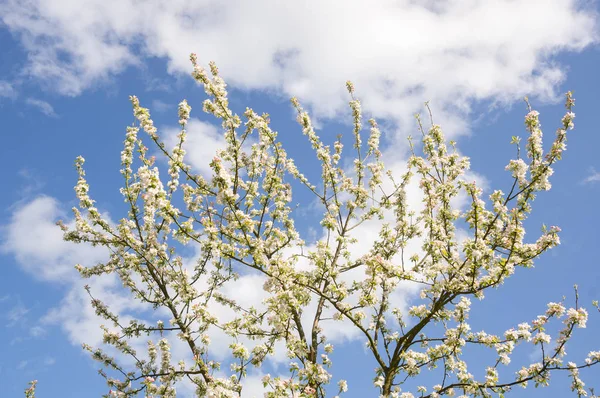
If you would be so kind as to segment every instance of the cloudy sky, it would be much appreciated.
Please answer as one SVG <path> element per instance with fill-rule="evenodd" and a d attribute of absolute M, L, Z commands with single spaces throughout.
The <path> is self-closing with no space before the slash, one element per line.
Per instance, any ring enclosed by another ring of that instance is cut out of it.
<path fill-rule="evenodd" d="M 202 65 L 215 60 L 230 88 L 232 108 L 241 114 L 247 105 L 259 112 L 268 112 L 291 156 L 301 162 L 310 155 L 288 99 L 296 95 L 318 122 L 321 137 L 331 141 L 340 131 L 350 135 L 345 80 L 353 80 L 365 113 L 381 122 L 389 163 L 399 166 L 406 157 L 406 136 L 417 134 L 413 113 L 423 111 L 423 102 L 429 100 L 436 120 L 472 161 L 473 175 L 487 187 L 506 190 L 511 178 L 503 169 L 515 149 L 508 144 L 512 135 L 524 136 L 525 94 L 539 112 L 548 138 L 560 124 L 563 93 L 573 89 L 576 100 L 576 129 L 570 137 L 568 150 L 553 177 L 553 189 L 537 198 L 529 224 L 536 232 L 542 223 L 561 226 L 563 245 L 541 258 L 534 269 L 521 271 L 499 291 L 491 293 L 472 322 L 496 333 L 536 317 L 547 303 L 572 294 L 572 285 L 578 283 L 583 304 L 600 297 L 600 267 L 596 250 L 600 242 L 598 197 L 600 193 L 600 137 L 596 119 L 600 102 L 598 3 L 594 0 L 499 0 L 259 1 L 16 0 L 0 0 L 0 167 L 3 183 L 0 205 L 0 370 L 3 397 L 18 397 L 30 379 L 39 379 L 39 397 L 92 397 L 108 392 L 102 378 L 95 373 L 97 367 L 80 348 L 81 342 L 96 343 L 101 340 L 100 321 L 94 316 L 73 265 L 78 262 L 91 266 L 105 257 L 104 251 L 65 243 L 54 221 L 71 219 L 70 208 L 75 205 L 73 160 L 79 155 L 85 156 L 87 172 L 97 206 L 115 221 L 124 216 L 120 195 L 120 152 L 126 126 L 133 122 L 128 95 L 136 94 L 150 111 L 167 142 L 177 127 L 177 102 L 186 97 L 193 108 L 187 159 L 201 172 L 222 141 L 219 124 L 200 111 L 203 92 L 190 79 L 189 53 L 196 52 Z M 376 393 L 349 359 L 362 353 L 353 333 L 337 329 L 332 332 L 346 353 L 334 371 L 354 376 L 347 397 L 361 397 Z M 115 280 L 107 278 L 93 285 L 119 313 L 133 314 L 140 308 L 122 295 Z M 578 341 L 569 350 L 579 361 L 588 350 L 599 348 L 592 329 L 600 330 L 600 321 L 592 315 L 588 330 L 578 332 Z M 550 390 L 514 392 L 516 397 L 565 397 L 570 389 L 567 379 L 557 375 Z M 256 288 L 261 282 L 248 277 L 234 294 L 260 301 Z M 301 226 L 308 240 L 319 236 L 314 224 Z M 581 373 L 589 380 L 600 379 L 600 369 Z"/>

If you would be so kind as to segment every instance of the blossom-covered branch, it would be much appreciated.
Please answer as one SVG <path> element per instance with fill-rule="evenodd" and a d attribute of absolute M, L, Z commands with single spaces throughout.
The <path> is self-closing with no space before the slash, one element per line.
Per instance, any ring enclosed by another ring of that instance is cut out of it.
<path fill-rule="evenodd" d="M 67 241 L 105 246 L 110 254 L 107 262 L 90 267 L 76 266 L 85 279 L 115 272 L 134 298 L 151 308 L 151 320 L 134 319 L 126 323 L 88 289 L 96 314 L 105 319 L 103 343 L 120 356 L 130 358 L 127 366 L 101 348 L 83 345 L 108 371 L 102 370 L 114 396 L 176 396 L 176 385 L 184 379 L 193 384 L 198 397 L 224 398 L 244 396 L 242 386 L 250 367 L 260 367 L 281 343 L 292 360 L 288 376 L 263 377 L 267 397 L 322 397 L 345 393 L 349 384 L 338 376 L 335 387 L 330 385 L 333 347 L 323 326 L 325 322 L 344 322 L 361 336 L 377 365 L 373 380 L 382 397 L 492 396 L 529 383 L 548 384 L 550 371 L 569 371 L 573 389 L 580 397 L 588 394 L 577 370 L 600 363 L 600 353 L 592 350 L 583 364 L 565 363 L 566 347 L 576 327 L 586 327 L 587 313 L 577 302 L 569 309 L 562 303 L 550 303 L 544 315 L 505 332 L 503 336 L 471 331 L 468 321 L 472 298 L 483 299 L 486 289 L 497 288 L 519 268 L 530 268 L 541 254 L 560 243 L 558 227 L 545 228 L 534 242 L 526 243 L 524 224 L 537 193 L 551 189 L 549 179 L 566 146 L 567 131 L 573 128 L 573 95 L 566 93 L 566 112 L 549 151 L 544 153 L 538 112 L 530 109 L 524 120 L 528 133 L 525 158 L 521 158 L 520 138 L 512 137 L 518 154 L 506 167 L 514 180 L 508 193 L 495 189 L 485 202 L 482 187 L 466 178 L 470 160 L 458 153 L 453 142 L 447 143 L 440 125 L 432 123 L 427 130 L 417 116 L 422 139 L 422 155 L 411 142 L 411 155 L 402 175 L 394 175 L 383 163 L 378 124 L 371 118 L 365 147 L 361 106 L 353 84 L 348 81 L 353 141 L 352 167 L 343 167 L 344 145 L 340 137 L 330 147 L 317 134 L 310 117 L 295 97 L 292 101 L 298 121 L 320 165 L 320 180 L 313 185 L 288 155 L 269 124 L 269 116 L 247 108 L 241 118 L 230 109 L 226 85 L 214 63 L 205 71 L 192 53 L 193 77 L 207 92 L 202 109 L 221 121 L 225 145 L 210 162 L 211 176 L 201 176 L 185 161 L 187 128 L 192 108 L 184 99 L 179 105 L 179 131 L 175 148 L 166 148 L 149 112 L 134 95 L 130 98 L 138 125 L 128 127 L 121 157 L 123 184 L 121 193 L 130 210 L 115 226 L 95 207 L 80 156 L 75 162 L 79 177 L 75 190 L 79 201 L 72 230 L 61 223 Z M 306 245 L 297 229 L 291 189 L 305 189 L 323 208 L 321 240 Z M 267 298 L 257 307 L 229 298 L 225 289 L 244 275 L 260 275 Z M 541 361 L 523 367 L 516 375 L 501 374 L 517 345 L 530 343 L 541 348 Z M 476 380 L 463 357 L 470 346 L 486 347 L 496 354 L 496 360 L 487 367 L 485 380 Z M 210 333 L 217 330 L 230 338 L 229 371 L 224 370 L 211 349 Z M 423 370 L 442 367 L 440 384 L 410 390 L 408 380 L 417 378 Z M 366 252 L 357 254 L 357 236 L 366 224 L 378 226 L 378 237 Z M 408 285 L 414 286 L 418 295 L 407 310 L 393 298 Z M 148 140 L 168 164 L 165 180 L 145 144 Z M 170 349 L 175 336 L 190 352 L 175 365 Z M 423 199 L 419 207 L 410 206 L 407 189 L 416 179 Z M 562 321 L 563 327 L 554 339 L 544 329 L 551 320 Z M 217 305 L 228 307 L 234 317 L 225 321 L 216 314 Z M 190 246 L 198 256 L 193 264 L 183 256 Z M 460 194 L 471 202 L 466 208 L 455 205 Z M 456 232 L 468 225 L 467 238 Z M 148 138 L 138 135 L 141 128 Z"/>

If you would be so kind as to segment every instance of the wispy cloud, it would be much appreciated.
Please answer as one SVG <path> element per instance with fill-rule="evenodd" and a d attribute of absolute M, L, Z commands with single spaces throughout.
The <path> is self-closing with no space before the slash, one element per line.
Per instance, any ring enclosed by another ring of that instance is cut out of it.
<path fill-rule="evenodd" d="M 164 112 L 170 109 L 174 110 L 177 108 L 172 105 L 162 101 L 156 99 L 152 101 L 151 106 L 151 110 L 157 112 Z"/>
<path fill-rule="evenodd" d="M 591 183 L 600 182 L 600 172 L 596 171 L 593 167 L 591 168 L 590 169 L 590 173 L 582 182 L 586 184 L 589 183 Z"/>
<path fill-rule="evenodd" d="M 56 363 L 56 359 L 52 357 L 47 357 L 43 360 L 43 364 L 47 366 L 50 366 L 55 364 Z"/>
<path fill-rule="evenodd" d="M 17 93 L 12 84 L 6 81 L 2 80 L 0 80 L 0 98 L 15 98 Z"/>
<path fill-rule="evenodd" d="M 45 331 L 47 330 L 40 326 L 34 326 L 29 329 L 29 333 L 32 337 L 36 337 L 37 338 L 45 336 L 47 332 Z"/>
<path fill-rule="evenodd" d="M 55 364 L 57 360 L 53 357 L 48 356 L 41 358 L 40 357 L 32 358 L 26 360 L 22 360 L 17 363 L 16 370 L 23 370 L 26 368 L 30 368 L 30 371 L 37 372 L 43 371 L 47 368 Z"/>
<path fill-rule="evenodd" d="M 57 114 L 56 114 L 52 105 L 45 101 L 33 98 L 28 98 L 25 102 L 29 105 L 34 107 L 38 109 L 40 111 L 47 116 L 52 117 L 57 117 Z"/>
<path fill-rule="evenodd" d="M 18 303 L 11 309 L 10 309 L 6 315 L 8 322 L 7 327 L 11 327 L 19 323 L 24 320 L 26 316 L 29 311 L 22 303 Z"/>
<path fill-rule="evenodd" d="M 42 191 L 45 186 L 45 181 L 39 177 L 36 169 L 30 168 L 22 168 L 17 173 L 19 180 L 19 184 L 18 188 L 13 190 L 12 194 L 17 200 L 13 205 L 15 208 L 24 203 L 30 200 Z M 3 246 L 0 243 L 0 252 Z M 0 297 L 0 302 L 2 301 Z"/>

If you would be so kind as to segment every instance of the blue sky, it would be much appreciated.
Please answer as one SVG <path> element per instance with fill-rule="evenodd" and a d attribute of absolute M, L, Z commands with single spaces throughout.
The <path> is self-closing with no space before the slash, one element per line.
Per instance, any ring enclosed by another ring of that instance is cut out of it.
<path fill-rule="evenodd" d="M 149 107 L 160 133 L 169 138 L 177 126 L 177 103 L 185 97 L 193 108 L 188 159 L 199 170 L 207 167 L 206 157 L 219 146 L 219 124 L 200 111 L 204 93 L 190 78 L 189 52 L 196 52 L 203 64 L 215 59 L 229 85 L 232 108 L 241 114 L 248 105 L 260 113 L 267 111 L 287 150 L 309 176 L 319 174 L 288 100 L 294 94 L 314 114 L 324 140 L 331 142 L 339 132 L 351 135 L 344 82 L 352 79 L 366 114 L 374 116 L 382 127 L 388 164 L 400 164 L 406 157 L 406 135 L 418 135 L 412 115 L 429 99 L 437 122 L 471 160 L 473 173 L 489 188 L 509 189 L 510 177 L 503 169 L 515 150 L 509 143 L 511 135 L 527 136 L 522 122 L 526 111 L 523 96 L 528 95 L 540 118 L 548 142 L 564 113 L 561 94 L 571 89 L 576 99 L 576 129 L 569 135 L 567 152 L 552 176 L 553 190 L 538 196 L 528 223 L 533 238 L 543 223 L 562 227 L 561 246 L 544 255 L 531 270 L 521 270 L 499 290 L 488 294 L 486 300 L 473 306 L 472 327 L 498 333 L 543 313 L 546 302 L 573 298 L 573 284 L 578 283 L 581 303 L 586 306 L 600 298 L 600 276 L 598 255 L 600 211 L 596 201 L 600 191 L 600 139 L 597 123 L 600 90 L 597 3 L 556 0 L 514 2 L 508 0 L 428 2 L 425 8 L 406 1 L 383 1 L 375 5 L 349 0 L 343 8 L 333 2 L 257 2 L 251 7 L 240 1 L 225 6 L 215 1 L 152 3 L 135 10 L 134 1 L 5 1 L 0 4 L 0 165 L 4 187 L 0 202 L 0 376 L 4 381 L 0 397 L 20 397 L 29 380 L 39 379 L 39 397 L 93 397 L 108 392 L 102 378 L 96 374 L 97 365 L 82 350 L 79 343 L 96 339 L 99 322 L 85 304 L 86 297 L 72 267 L 77 261 L 89 265 L 102 260 L 103 252 L 64 243 L 54 221 L 70 218 L 70 208 L 75 205 L 73 160 L 84 155 L 92 194 L 100 209 L 116 221 L 125 215 L 120 193 L 120 154 L 126 126 L 133 121 L 128 95 L 137 94 L 144 107 Z M 362 355 L 359 339 L 337 330 L 340 348 L 334 356 L 334 378 L 349 378 L 349 397 L 376 396 L 366 372 L 375 365 L 352 360 Z M 579 361 L 598 347 L 599 314 L 591 314 L 587 329 L 578 331 L 568 353 Z M 565 375 L 554 375 L 551 388 L 513 392 L 515 397 L 565 397 L 570 391 Z M 314 239 L 319 222 L 302 192 L 293 192 L 297 201 L 308 208 L 301 229 L 307 240 Z M 97 286 L 99 292 L 111 295 L 122 312 L 135 311 L 119 300 L 118 291 L 111 283 Z M 582 372 L 585 382 L 600 380 L 600 368 Z M 526 350 L 516 355 L 525 363 L 531 353 Z"/>

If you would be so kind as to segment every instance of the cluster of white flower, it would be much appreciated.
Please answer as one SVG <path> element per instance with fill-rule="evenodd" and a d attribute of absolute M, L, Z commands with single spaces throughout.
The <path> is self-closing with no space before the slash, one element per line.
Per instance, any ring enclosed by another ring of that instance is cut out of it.
<path fill-rule="evenodd" d="M 344 145 L 339 137 L 331 149 L 317 134 L 308 113 L 292 98 L 298 121 L 321 165 L 321 182 L 312 185 L 287 154 L 270 126 L 269 116 L 245 109 L 245 122 L 229 108 L 226 85 L 214 64 L 205 72 L 192 53 L 193 76 L 209 96 L 202 109 L 221 120 L 225 145 L 210 162 L 211 179 L 195 175 L 185 160 L 186 129 L 192 109 L 184 99 L 178 107 L 180 130 L 176 147 L 167 151 L 147 110 L 132 96 L 133 112 L 140 125 L 167 160 L 169 181 L 163 186 L 159 167 L 155 165 L 135 127 L 128 127 L 121 160 L 125 184 L 121 191 L 131 210 L 115 227 L 101 216 L 89 194 L 81 156 L 75 161 L 79 176 L 75 189 L 79 202 L 73 230 L 61 224 L 67 240 L 107 246 L 111 252 L 109 262 L 91 267 L 76 266 L 84 277 L 115 272 L 136 298 L 168 313 L 170 322 L 147 325 L 137 320 L 124 327 L 100 300 L 92 299 L 96 312 L 121 330 L 104 328 L 104 343 L 136 359 L 137 370 L 122 373 L 122 380 L 106 376 L 114 396 L 129 396 L 144 389 L 147 395 L 175 396 L 175 384 L 185 376 L 197 385 L 197 395 L 215 398 L 238 398 L 249 366 L 260 366 L 282 340 L 290 358 L 289 377 L 263 377 L 267 398 L 323 398 L 331 377 L 332 349 L 320 324 L 330 318 L 348 321 L 366 341 L 367 350 L 378 364 L 374 384 L 385 398 L 410 398 L 416 396 L 399 388 L 406 379 L 418 376 L 424 370 L 443 366 L 445 379 L 430 390 L 421 385 L 416 392 L 422 397 L 458 396 L 485 397 L 506 392 L 512 385 L 547 384 L 551 370 L 569 370 L 575 391 L 585 396 L 577 365 L 562 365 L 573 327 L 586 327 L 587 312 L 578 306 L 567 309 L 560 303 L 549 303 L 546 313 L 499 336 L 472 330 L 468 322 L 472 297 L 484 299 L 484 290 L 500 286 L 519 267 L 530 267 L 542 253 L 560 243 L 557 227 L 545 228 L 534 243 L 526 243 L 524 224 L 536 193 L 548 189 L 552 168 L 565 149 L 566 131 L 573 128 L 572 95 L 567 93 L 567 112 L 550 150 L 544 157 L 539 113 L 531 109 L 525 118 L 528 159 L 515 158 L 507 164 L 515 183 L 508 193 L 495 189 L 485 202 L 482 188 L 465 177 L 470 161 L 447 144 L 440 126 L 433 124 L 427 131 L 417 119 L 423 138 L 423 155 L 417 154 L 413 145 L 406 172 L 399 179 L 384 168 L 379 147 L 381 134 L 376 122 L 369 119 L 370 131 L 366 147 L 362 146 L 363 115 L 351 81 L 347 83 L 353 123 L 354 170 L 343 169 Z M 294 224 L 292 186 L 305 187 L 325 208 L 321 223 L 327 235 L 307 250 Z M 261 311 L 228 297 L 224 288 L 248 271 L 267 278 L 263 288 L 269 294 Z M 222 366 L 210 356 L 210 330 L 219 329 L 232 338 L 230 376 L 218 379 L 213 373 Z M 513 378 L 503 378 L 498 368 L 509 363 L 517 344 L 536 344 L 543 353 L 541 361 L 522 368 Z M 484 346 L 497 354 L 497 361 L 486 368 L 485 377 L 479 381 L 468 367 L 463 354 L 472 346 Z M 373 218 L 383 219 L 378 237 L 366 253 L 351 255 L 358 240 L 351 232 Z M 174 332 L 189 349 L 194 363 L 173 365 L 169 341 L 163 334 Z M 419 284 L 420 296 L 407 311 L 394 305 L 393 297 L 405 283 Z M 408 206 L 407 186 L 416 175 L 423 194 L 422 208 L 418 212 Z M 131 348 L 127 339 L 143 334 L 161 339 L 149 341 L 145 359 Z M 182 245 L 197 245 L 198 259 L 191 268 L 175 253 Z M 121 369 L 113 357 L 86 346 L 95 358 L 111 369 Z M 236 316 L 224 323 L 211 310 L 215 303 L 229 307 Z M 564 328 L 554 338 L 544 328 L 553 319 L 562 319 Z M 600 363 L 600 352 L 591 351 L 582 367 Z M 460 194 L 472 199 L 465 211 L 453 204 Z M 472 233 L 464 240 L 457 235 L 458 226 L 466 221 Z M 338 380 L 339 395 L 349 390 L 346 380 Z M 409 254 L 408 245 L 417 241 L 422 250 Z M 140 164 L 134 172 L 134 153 L 138 151 Z M 313 316 L 311 325 L 301 320 L 309 313 Z M 181 193 L 181 209 L 175 205 Z M 301 259 L 310 266 L 298 266 Z"/>

